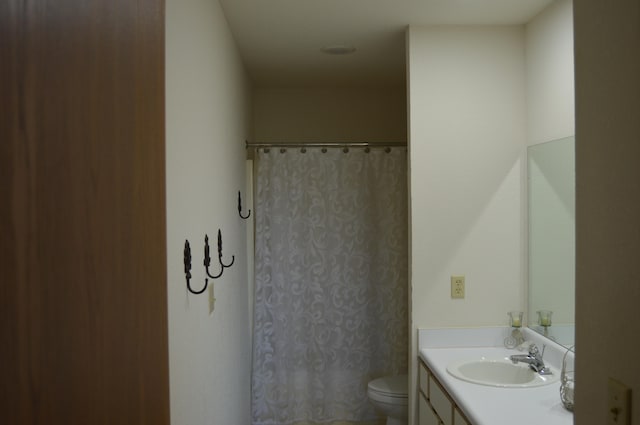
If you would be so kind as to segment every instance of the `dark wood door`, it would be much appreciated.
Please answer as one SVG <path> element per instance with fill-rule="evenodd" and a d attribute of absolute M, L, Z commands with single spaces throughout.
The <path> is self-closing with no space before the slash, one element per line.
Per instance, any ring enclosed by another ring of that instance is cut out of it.
<path fill-rule="evenodd" d="M 0 424 L 169 424 L 166 262 L 164 127 L 164 2 L 160 0 L 2 0 L 0 6 Z"/>

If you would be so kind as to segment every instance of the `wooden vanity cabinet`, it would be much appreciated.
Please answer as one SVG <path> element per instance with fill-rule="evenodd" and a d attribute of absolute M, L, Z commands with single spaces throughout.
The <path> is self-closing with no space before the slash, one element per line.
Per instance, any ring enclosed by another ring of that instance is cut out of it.
<path fill-rule="evenodd" d="M 471 425 L 452 398 L 443 387 L 424 362 L 420 358 L 419 365 L 419 407 L 418 411 L 419 419 L 419 425 Z"/>

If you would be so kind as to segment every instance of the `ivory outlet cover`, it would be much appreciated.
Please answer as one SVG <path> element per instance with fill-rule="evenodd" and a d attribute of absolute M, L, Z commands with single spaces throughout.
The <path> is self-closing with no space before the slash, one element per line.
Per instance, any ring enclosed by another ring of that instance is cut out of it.
<path fill-rule="evenodd" d="M 209 311 L 210 316 L 213 312 L 215 308 L 215 302 L 216 300 L 214 292 L 214 285 L 212 280 L 209 286 L 208 291 Z"/>
<path fill-rule="evenodd" d="M 465 276 L 460 275 L 458 276 L 451 276 L 451 298 L 465 298 Z"/>

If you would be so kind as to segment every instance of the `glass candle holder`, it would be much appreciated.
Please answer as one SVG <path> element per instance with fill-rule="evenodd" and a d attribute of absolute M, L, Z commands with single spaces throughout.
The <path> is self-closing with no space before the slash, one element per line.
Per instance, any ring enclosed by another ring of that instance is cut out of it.
<path fill-rule="evenodd" d="M 541 311 L 537 311 L 538 317 L 538 324 L 543 327 L 547 327 L 551 326 L 552 322 L 552 316 L 553 312 L 548 310 L 539 310 Z"/>
<path fill-rule="evenodd" d="M 565 353 L 563 357 L 561 376 L 561 384 L 560 391 L 562 404 L 567 410 L 572 411 L 574 410 L 575 380 L 575 375 L 573 361 L 569 361 L 567 356 L 570 351 L 574 351 L 574 347 L 570 347 Z"/>
<path fill-rule="evenodd" d="M 509 320 L 509 324 L 512 328 L 510 334 L 505 338 L 504 343 L 505 347 L 510 348 L 514 348 L 524 342 L 524 337 L 520 329 L 523 323 L 523 312 L 519 311 L 511 311 L 507 313 Z"/>
<path fill-rule="evenodd" d="M 515 328 L 519 328 L 522 326 L 523 320 L 523 312 L 519 311 L 512 311 L 508 312 L 510 326 L 514 327 Z"/>

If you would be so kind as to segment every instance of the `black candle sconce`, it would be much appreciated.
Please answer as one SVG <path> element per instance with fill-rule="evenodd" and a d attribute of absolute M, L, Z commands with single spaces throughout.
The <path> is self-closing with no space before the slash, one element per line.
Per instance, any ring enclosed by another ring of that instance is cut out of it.
<path fill-rule="evenodd" d="M 205 271 L 207 276 L 204 287 L 198 291 L 193 290 L 190 284 L 191 276 L 191 251 L 188 239 L 185 241 L 184 254 L 184 269 L 188 292 L 198 295 L 203 293 L 207 289 L 208 283 L 208 278 L 215 279 L 221 278 L 225 268 L 229 268 L 234 264 L 235 258 L 232 254 L 232 261 L 228 264 L 224 264 L 222 260 L 222 240 L 221 231 L 218 229 L 218 259 L 220 266 L 220 271 L 216 276 L 210 274 L 209 269 L 211 262 L 210 251 L 208 239 L 208 235 L 205 235 L 204 260 Z"/>
<path fill-rule="evenodd" d="M 249 209 L 245 217 L 242 213 L 242 208 L 241 193 L 242 192 L 238 191 L 238 209 L 239 215 L 242 219 L 246 219 L 245 220 L 249 218 L 251 214 L 251 210 Z"/>

